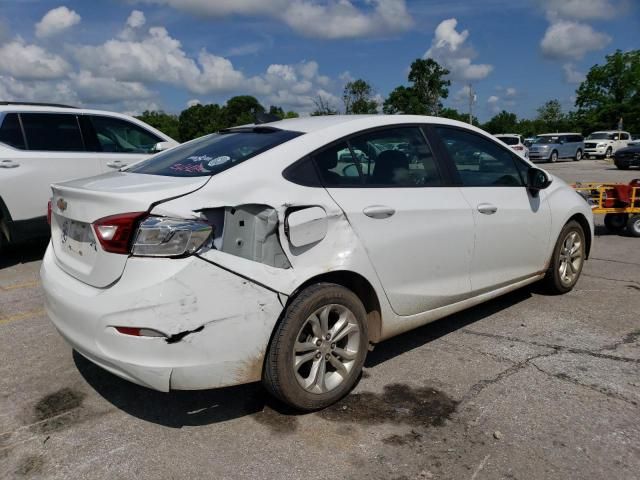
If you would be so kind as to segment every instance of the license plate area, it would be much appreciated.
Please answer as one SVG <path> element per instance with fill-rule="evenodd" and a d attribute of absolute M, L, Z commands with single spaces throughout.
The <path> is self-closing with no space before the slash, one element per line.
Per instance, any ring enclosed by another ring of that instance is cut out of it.
<path fill-rule="evenodd" d="M 97 253 L 97 246 L 95 237 L 91 225 L 87 223 L 64 218 L 58 218 L 59 228 L 59 237 L 58 241 L 61 248 L 66 254 L 89 262 Z"/>

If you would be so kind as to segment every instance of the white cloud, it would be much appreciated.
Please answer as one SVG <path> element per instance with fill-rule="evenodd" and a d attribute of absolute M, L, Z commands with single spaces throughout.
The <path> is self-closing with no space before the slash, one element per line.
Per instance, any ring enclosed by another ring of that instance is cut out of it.
<path fill-rule="evenodd" d="M 75 11 L 71 10 L 64 6 L 60 6 L 47 12 L 39 22 L 35 26 L 35 33 L 37 38 L 43 38 L 55 35 L 77 24 L 81 21 L 81 17 Z"/>
<path fill-rule="evenodd" d="M 621 14 L 626 8 L 626 0 L 621 1 L 603 0 L 539 0 L 546 13 L 548 18 L 552 21 L 559 19 L 590 20 L 600 20 L 613 18 Z"/>
<path fill-rule="evenodd" d="M 517 91 L 516 89 L 512 87 L 508 87 L 505 91 L 505 96 L 510 97 L 514 97 L 517 95 Z"/>
<path fill-rule="evenodd" d="M 576 70 L 574 63 L 565 63 L 563 67 L 566 82 L 572 84 L 578 84 L 582 82 L 585 78 L 585 74 Z"/>
<path fill-rule="evenodd" d="M 187 107 L 191 107 L 196 105 L 200 105 L 201 103 L 202 102 L 198 99 L 191 99 L 187 101 L 186 104 Z"/>
<path fill-rule="evenodd" d="M 133 10 L 129 16 L 126 22 L 127 27 L 134 28 L 139 28 L 143 26 L 146 22 L 145 16 L 143 12 L 138 10 Z"/>
<path fill-rule="evenodd" d="M 50 102 L 76 105 L 80 103 L 76 93 L 67 81 L 40 81 L 40 80 L 25 82 L 9 76 L 0 75 L 0 98 L 19 101 L 42 102 Z"/>
<path fill-rule="evenodd" d="M 119 81 L 111 77 L 94 77 L 92 73 L 87 71 L 81 71 L 77 73 L 70 74 L 71 84 L 78 95 L 81 101 L 89 103 L 108 104 L 126 100 L 146 99 L 152 97 L 153 93 L 143 84 L 139 82 L 125 82 Z"/>
<path fill-rule="evenodd" d="M 441 22 L 436 28 L 433 40 L 429 49 L 422 58 L 431 58 L 449 70 L 450 70 L 450 78 L 455 81 L 476 81 L 485 78 L 493 70 L 493 66 L 489 64 L 473 64 L 472 61 L 476 56 L 475 50 L 471 47 L 465 44 L 469 36 L 469 31 L 465 30 L 461 32 L 456 31 L 456 27 L 458 23 L 454 17 Z"/>
<path fill-rule="evenodd" d="M 596 31 L 589 25 L 583 23 L 572 21 L 563 20 L 551 24 L 546 31 L 544 36 L 540 43 L 542 53 L 547 57 L 555 59 L 582 59 L 586 53 L 602 49 L 611 42 L 611 37 L 605 34 Z"/>
<path fill-rule="evenodd" d="M 489 109 L 492 114 L 496 114 L 500 112 L 502 108 L 500 105 L 500 99 L 498 96 L 492 95 L 487 100 L 487 105 Z"/>
<path fill-rule="evenodd" d="M 325 0 L 321 1 L 309 0 L 219 0 L 215 1 L 205 0 L 138 0 L 147 3 L 161 4 L 202 16 L 221 17 L 232 15 L 259 16 L 267 16 L 280 20 L 299 33 L 305 36 L 331 39 L 382 36 L 407 30 L 414 24 L 407 10 L 405 0 L 367 0 L 363 3 L 369 7 L 364 10 L 358 7 L 353 0 Z"/>
<path fill-rule="evenodd" d="M 48 52 L 39 46 L 26 43 L 19 37 L 10 42 L 0 46 L 0 73 L 5 73 L 17 79 L 28 80 L 56 79 L 62 77 L 70 70 L 70 64 L 58 55 Z"/>

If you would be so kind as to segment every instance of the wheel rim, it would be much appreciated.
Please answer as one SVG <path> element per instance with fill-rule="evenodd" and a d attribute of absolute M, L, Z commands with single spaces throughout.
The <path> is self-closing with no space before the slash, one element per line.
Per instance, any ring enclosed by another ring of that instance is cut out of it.
<path fill-rule="evenodd" d="M 557 153 L 555 152 L 554 151 L 551 155 L 551 160 L 552 162 L 556 162 L 557 160 Z"/>
<path fill-rule="evenodd" d="M 608 148 L 605 153 L 605 157 L 608 158 L 610 158 L 612 153 L 612 149 L 610 148 Z"/>
<path fill-rule="evenodd" d="M 579 150 L 576 155 L 576 160 L 581 160 L 582 156 L 582 152 Z"/>
<path fill-rule="evenodd" d="M 574 282 L 579 274 L 583 260 L 583 244 L 582 240 L 577 232 L 573 231 L 567 235 L 562 243 L 559 258 L 559 265 L 558 269 L 561 282 L 566 285 L 571 284 Z"/>
<path fill-rule="evenodd" d="M 308 392 L 320 394 L 333 390 L 343 383 L 353 369 L 360 350 L 360 328 L 353 312 L 343 305 L 335 304 L 328 304 L 319 308 L 309 316 L 298 333 L 294 347 L 292 363 L 296 379 L 301 387 Z"/>
<path fill-rule="evenodd" d="M 640 233 L 640 217 L 638 217 L 638 218 L 632 221 L 629 227 L 631 229 L 635 232 L 638 233 Z"/>

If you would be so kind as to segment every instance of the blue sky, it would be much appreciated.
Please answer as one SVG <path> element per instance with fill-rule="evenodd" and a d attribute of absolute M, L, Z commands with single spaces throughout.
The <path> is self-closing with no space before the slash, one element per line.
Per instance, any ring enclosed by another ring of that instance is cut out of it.
<path fill-rule="evenodd" d="M 383 99 L 395 86 L 405 83 L 408 67 L 413 59 L 429 55 L 450 69 L 452 83 L 446 105 L 467 111 L 466 87 L 470 82 L 477 93 L 476 113 L 485 121 L 502 108 L 524 117 L 534 117 L 536 108 L 547 100 L 557 97 L 568 111 L 572 106 L 575 89 L 586 71 L 616 49 L 640 49 L 640 0 L 213 0 L 151 0 L 93 1 L 0 0 L 0 99 L 64 102 L 133 113 L 149 108 L 178 113 L 190 103 L 222 102 L 236 94 L 253 94 L 265 105 L 273 104 L 302 112 L 313 110 L 313 99 L 322 96 L 341 109 L 340 94 L 346 80 L 364 77 Z"/>

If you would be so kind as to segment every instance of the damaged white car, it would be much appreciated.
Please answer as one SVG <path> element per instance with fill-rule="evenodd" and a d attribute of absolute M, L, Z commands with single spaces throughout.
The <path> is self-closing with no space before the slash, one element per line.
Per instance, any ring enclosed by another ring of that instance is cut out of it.
<path fill-rule="evenodd" d="M 262 380 L 267 389 L 282 400 L 304 411 L 325 407 L 345 395 L 357 381 L 370 345 L 542 279 L 556 293 L 572 290 L 588 255 L 594 232 L 590 206 L 566 184 L 529 163 L 484 132 L 469 125 L 440 118 L 396 115 L 310 117 L 229 129 L 191 141 L 115 173 L 53 185 L 50 212 L 52 238 L 41 268 L 47 313 L 60 333 L 79 353 L 105 369 L 128 380 L 157 390 L 214 388 Z"/>

